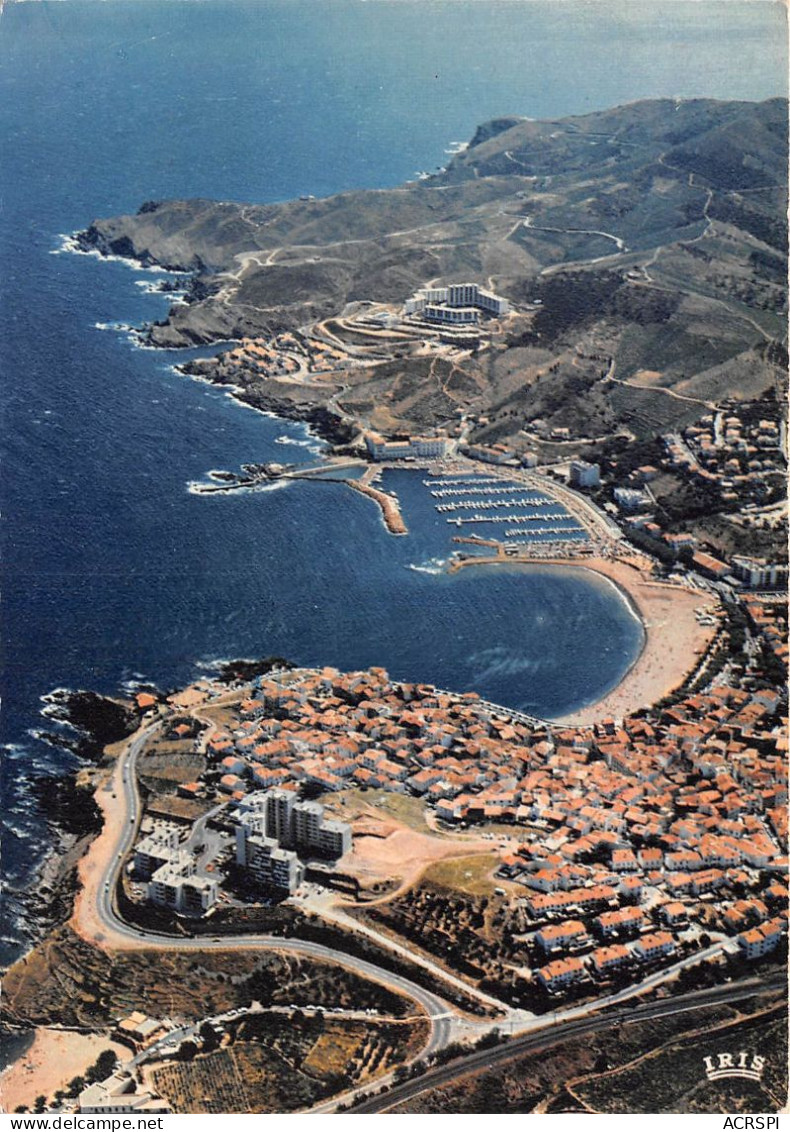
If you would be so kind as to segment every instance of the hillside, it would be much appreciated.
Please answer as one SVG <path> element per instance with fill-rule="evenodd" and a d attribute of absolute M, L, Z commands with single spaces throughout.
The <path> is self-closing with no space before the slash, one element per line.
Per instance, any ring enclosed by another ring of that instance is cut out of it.
<path fill-rule="evenodd" d="M 250 373 L 240 381 L 250 401 L 326 406 L 342 386 L 344 409 L 353 418 L 386 400 L 386 417 L 372 422 L 389 430 L 444 423 L 462 410 L 478 418 L 477 435 L 484 439 L 515 438 L 524 424 L 538 418 L 587 438 L 624 430 L 645 437 L 693 419 L 723 396 L 755 396 L 782 380 L 786 338 L 787 206 L 787 102 L 776 99 L 761 103 L 655 100 L 552 122 L 502 118 L 480 126 L 466 149 L 433 178 L 389 189 L 264 205 L 196 200 L 144 203 L 137 215 L 96 221 L 79 237 L 83 247 L 195 272 L 189 299 L 149 332 L 153 344 L 169 346 L 236 338 L 264 338 L 340 314 L 349 303 L 387 303 L 397 305 L 427 280 L 486 283 L 511 300 L 517 312 L 486 337 L 481 349 L 451 358 L 444 380 L 410 350 L 394 353 L 378 372 L 364 369 L 330 387 L 292 389 Z"/>

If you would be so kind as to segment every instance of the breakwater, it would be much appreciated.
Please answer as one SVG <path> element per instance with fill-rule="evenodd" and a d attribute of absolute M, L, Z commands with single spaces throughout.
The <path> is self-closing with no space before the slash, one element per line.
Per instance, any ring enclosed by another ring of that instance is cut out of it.
<path fill-rule="evenodd" d="M 402 515 L 397 498 L 367 484 L 359 481 L 348 480 L 348 486 L 354 490 L 374 500 L 380 507 L 385 525 L 390 533 L 396 535 L 405 535 L 409 532 Z"/>

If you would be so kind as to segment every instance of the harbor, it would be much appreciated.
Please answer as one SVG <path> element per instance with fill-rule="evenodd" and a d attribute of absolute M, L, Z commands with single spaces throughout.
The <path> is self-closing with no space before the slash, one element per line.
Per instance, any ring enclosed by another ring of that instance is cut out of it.
<path fill-rule="evenodd" d="M 532 549 L 538 557 L 559 549 L 573 554 L 588 553 L 592 548 L 591 535 L 581 515 L 567 508 L 564 501 L 521 479 L 510 479 L 503 475 L 459 473 L 457 465 L 442 475 L 442 464 L 423 465 L 429 476 L 421 480 L 430 495 L 436 513 L 444 517 L 447 524 L 459 530 L 472 526 L 489 542 L 521 553 Z M 196 494 L 206 494 L 261 490 L 287 480 L 309 480 L 313 482 L 340 482 L 378 504 L 387 532 L 401 537 L 409 532 L 396 494 L 381 487 L 381 479 L 388 470 L 402 469 L 402 465 L 379 462 L 371 464 L 353 457 L 341 457 L 303 466 L 268 462 L 242 465 L 241 472 L 215 471 L 208 473 L 209 482 L 191 483 L 188 490 Z"/>
<path fill-rule="evenodd" d="M 576 515 L 570 513 L 562 503 L 539 490 L 529 487 L 522 482 L 507 479 L 503 476 L 479 475 L 459 476 L 452 477 L 424 479 L 423 483 L 434 500 L 436 513 L 446 516 L 446 522 L 459 529 L 469 526 L 482 529 L 482 534 L 491 536 L 483 540 L 488 545 L 501 545 L 503 549 L 521 553 L 532 549 L 540 556 L 560 550 L 576 553 L 589 546 L 590 537 L 586 528 Z"/>

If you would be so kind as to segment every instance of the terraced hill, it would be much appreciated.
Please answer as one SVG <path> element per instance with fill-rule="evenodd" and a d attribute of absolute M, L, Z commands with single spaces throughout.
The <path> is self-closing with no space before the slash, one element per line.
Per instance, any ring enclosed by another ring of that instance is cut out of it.
<path fill-rule="evenodd" d="M 481 439 L 515 438 L 524 422 L 539 418 L 587 436 L 608 435 L 622 427 L 641 437 L 690 421 L 726 395 L 753 396 L 781 381 L 786 360 L 787 184 L 787 101 L 776 99 L 761 103 L 655 100 L 552 122 L 507 118 L 484 124 L 444 171 L 428 180 L 391 189 L 266 205 L 197 200 L 144 203 L 137 215 L 96 221 L 79 238 L 84 247 L 196 272 L 188 302 L 151 330 L 151 342 L 165 346 L 274 334 L 340 313 L 348 303 L 370 300 L 397 304 L 427 280 L 486 282 L 511 299 L 518 313 L 484 342 L 484 348 L 456 359 L 455 382 L 440 395 L 422 360 L 403 357 L 369 378 L 358 374 L 348 408 L 386 400 L 391 427 L 421 427 L 451 419 L 460 409 L 484 418 L 476 430 Z M 249 383 L 248 400 L 275 403 L 287 394 L 263 378 Z M 327 406 L 328 393 L 304 387 L 289 403 Z"/>

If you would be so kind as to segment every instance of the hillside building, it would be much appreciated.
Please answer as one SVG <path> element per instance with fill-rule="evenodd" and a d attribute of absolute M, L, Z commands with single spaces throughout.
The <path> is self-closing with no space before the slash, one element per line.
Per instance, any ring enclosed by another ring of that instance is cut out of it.
<path fill-rule="evenodd" d="M 236 862 L 250 873 L 261 886 L 272 886 L 293 893 L 303 879 L 304 867 L 299 857 L 313 855 L 335 860 L 341 857 L 352 848 L 351 826 L 346 823 L 325 818 L 323 805 L 315 801 L 298 801 L 294 791 L 275 789 L 246 796 L 236 833 Z"/>
<path fill-rule="evenodd" d="M 136 846 L 133 859 L 135 875 L 143 879 L 150 879 L 154 873 L 163 865 L 170 861 L 173 855 L 177 851 L 179 843 L 179 836 L 177 830 L 171 829 L 166 831 L 155 833 L 141 839 Z"/>
<path fill-rule="evenodd" d="M 304 868 L 295 851 L 280 847 L 276 839 L 264 835 L 265 818 L 258 814 L 244 814 L 236 833 L 236 861 L 254 880 L 259 887 L 279 889 L 290 894 L 296 890 L 303 879 Z"/>
<path fill-rule="evenodd" d="M 788 579 L 788 564 L 767 563 L 764 559 L 758 559 L 741 556 L 733 556 L 731 562 L 733 574 L 748 587 L 756 589 L 775 590 L 786 588 Z"/>
<path fill-rule="evenodd" d="M 440 287 L 419 289 L 404 305 L 404 315 L 417 315 L 430 322 L 454 325 L 475 325 L 479 322 L 481 314 L 492 317 L 502 317 L 511 310 L 507 300 L 471 282 Z"/>
<path fill-rule="evenodd" d="M 140 1088 L 136 1080 L 126 1071 L 120 1070 L 103 1081 L 92 1084 L 80 1092 L 78 1102 L 79 1113 L 164 1114 L 173 1112 L 170 1105 L 164 1100 Z"/>
<path fill-rule="evenodd" d="M 445 457 L 449 448 L 449 439 L 444 436 L 409 436 L 387 439 L 376 433 L 368 433 L 365 438 L 366 447 L 374 460 L 379 461 L 407 459 L 431 459 Z"/>
<path fill-rule="evenodd" d="M 600 476 L 600 466 L 583 460 L 573 460 L 570 464 L 570 485 L 578 487 L 583 487 L 587 488 L 600 486 L 601 481 Z"/>
<path fill-rule="evenodd" d="M 171 909 L 188 916 L 202 916 L 213 909 L 218 900 L 218 886 L 216 880 L 209 877 L 196 875 L 196 865 L 192 854 L 184 850 L 176 849 L 170 851 L 170 857 L 155 870 L 148 884 L 148 898 L 155 905 Z"/>

